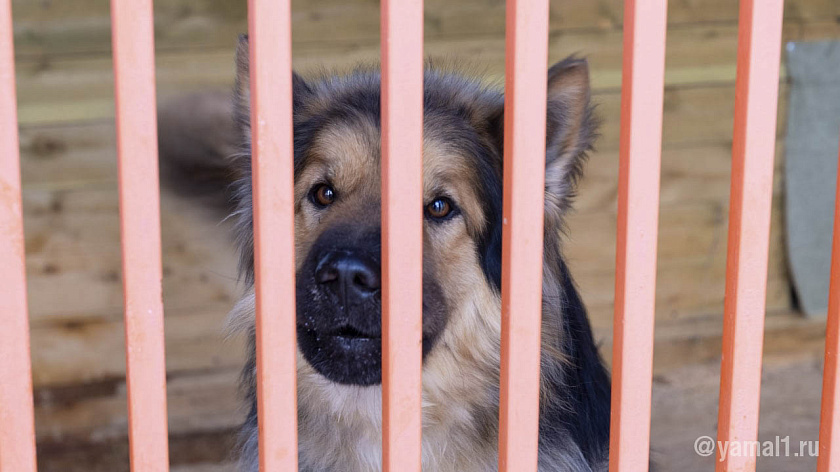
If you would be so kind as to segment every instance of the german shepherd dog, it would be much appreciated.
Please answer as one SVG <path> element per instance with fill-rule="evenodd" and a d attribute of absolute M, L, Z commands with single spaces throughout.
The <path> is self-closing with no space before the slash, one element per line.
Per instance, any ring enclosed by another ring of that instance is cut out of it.
<path fill-rule="evenodd" d="M 308 472 L 357 472 L 381 470 L 380 177 L 380 75 L 376 68 L 361 68 L 349 73 L 307 79 L 293 75 L 295 239 L 296 243 L 299 434 L 299 469 Z M 426 69 L 424 90 L 423 417 L 422 465 L 425 471 L 497 471 L 501 310 L 500 304 L 504 96 L 500 91 L 458 74 L 431 66 Z M 596 126 L 590 103 L 588 67 L 583 59 L 569 58 L 548 69 L 547 133 L 539 449 L 539 471 L 575 472 L 605 470 L 608 456 L 610 393 L 609 377 L 596 348 L 585 310 L 562 255 L 563 225 L 587 151 L 591 148 Z M 254 283 L 250 152 L 248 40 L 243 36 L 238 47 L 234 113 L 241 135 L 241 151 L 234 157 L 241 176 L 234 188 L 242 274 L 249 288 Z M 242 382 L 250 411 L 242 428 L 241 472 L 258 472 L 258 456 L 253 291 L 251 287 L 234 309 L 232 322 L 246 332 L 251 342 Z"/>

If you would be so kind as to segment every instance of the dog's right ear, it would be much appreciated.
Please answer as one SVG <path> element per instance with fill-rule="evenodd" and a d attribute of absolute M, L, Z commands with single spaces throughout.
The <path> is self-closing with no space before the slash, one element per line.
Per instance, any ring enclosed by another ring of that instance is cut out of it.
<path fill-rule="evenodd" d="M 239 38 L 236 54 L 236 74 L 234 96 L 235 118 L 244 137 L 250 142 L 250 71 L 249 40 L 247 34 L 241 34 Z M 311 94 L 311 88 L 300 76 L 293 72 L 293 106 L 296 111 L 307 95 Z"/>

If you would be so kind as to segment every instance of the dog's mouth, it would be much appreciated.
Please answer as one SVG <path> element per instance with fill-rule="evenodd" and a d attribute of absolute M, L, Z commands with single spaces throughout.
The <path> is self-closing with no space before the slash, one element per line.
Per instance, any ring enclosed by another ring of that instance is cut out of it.
<path fill-rule="evenodd" d="M 381 335 L 378 333 L 368 333 L 350 325 L 344 325 L 334 330 L 331 330 L 327 335 L 350 340 L 365 340 L 381 339 Z"/>
<path fill-rule="evenodd" d="M 367 332 L 351 325 L 343 325 L 337 328 L 321 334 L 322 341 L 331 344 L 347 353 L 360 354 L 372 349 L 378 350 L 381 345 L 381 334 L 377 333 Z"/>
<path fill-rule="evenodd" d="M 311 366 L 326 378 L 340 384 L 373 385 L 380 383 L 381 373 L 381 335 L 379 331 L 367 330 L 348 324 L 341 325 L 320 330 L 308 329 L 298 325 L 298 342 L 300 350 Z"/>

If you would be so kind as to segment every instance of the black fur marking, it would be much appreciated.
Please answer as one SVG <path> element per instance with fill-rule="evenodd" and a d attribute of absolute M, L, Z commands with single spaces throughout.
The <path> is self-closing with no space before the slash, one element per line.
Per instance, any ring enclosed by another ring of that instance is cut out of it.
<path fill-rule="evenodd" d="M 606 459 L 609 442 L 610 414 L 610 379 L 596 346 L 584 306 L 565 263 L 560 259 L 558 270 L 562 277 L 563 291 L 563 326 L 564 352 L 569 356 L 570 366 L 566 373 L 565 382 L 561 385 L 552 385 L 553 394 L 562 400 L 552 405 L 563 405 L 544 408 L 541 413 L 540 438 L 549 445 L 553 437 L 560 436 L 552 434 L 559 424 L 568 432 L 581 449 L 587 460 L 592 464 Z"/>

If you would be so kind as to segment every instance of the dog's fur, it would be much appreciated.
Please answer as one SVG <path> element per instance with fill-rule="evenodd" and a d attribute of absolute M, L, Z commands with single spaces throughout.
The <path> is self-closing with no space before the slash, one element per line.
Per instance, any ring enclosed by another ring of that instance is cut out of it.
<path fill-rule="evenodd" d="M 327 293 L 315 273 L 325 254 L 352 254 L 362 259 L 378 280 L 380 240 L 380 77 L 377 68 L 361 68 L 346 74 L 307 79 L 294 75 L 294 117 L 295 227 L 297 274 L 299 446 L 300 470 L 310 472 L 376 471 L 381 469 L 381 409 L 378 293 L 353 302 Z M 444 218 L 432 218 L 427 208 L 424 226 L 424 258 L 423 469 L 429 471 L 491 471 L 497 469 L 501 311 L 500 303 L 503 145 L 503 94 L 494 88 L 430 65 L 425 73 L 424 116 L 424 205 L 444 196 L 453 210 Z M 562 256 L 563 215 L 567 212 L 586 152 L 590 149 L 596 126 L 589 99 L 587 62 L 571 57 L 548 70 L 547 131 L 539 459 L 540 471 L 579 471 L 606 470 L 610 402 L 609 379 L 595 346 L 586 312 Z M 235 158 L 242 177 L 234 187 L 242 272 L 249 288 L 253 281 L 253 249 L 247 37 L 242 37 L 237 53 L 238 80 L 235 90 L 235 117 L 241 129 L 242 150 Z M 251 346 L 242 381 L 250 411 L 242 431 L 241 471 L 258 472 L 258 459 L 253 289 L 235 307 L 232 322 L 248 334 Z M 324 348 L 322 336 L 341 325 L 364 335 L 362 348 Z M 335 192 L 335 201 L 324 207 L 312 199 L 312 191 L 326 182 Z"/>

